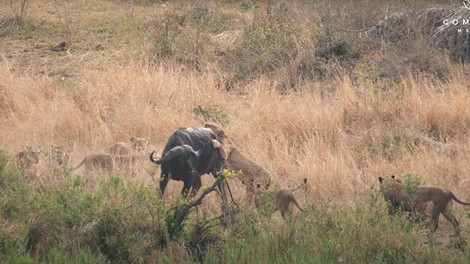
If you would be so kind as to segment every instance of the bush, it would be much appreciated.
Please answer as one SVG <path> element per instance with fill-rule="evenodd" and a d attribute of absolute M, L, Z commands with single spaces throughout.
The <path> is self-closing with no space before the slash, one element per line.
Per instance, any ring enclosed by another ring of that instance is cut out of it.
<path fill-rule="evenodd" d="M 154 36 L 154 53 L 159 60 L 173 60 L 188 66 L 197 70 L 203 70 L 206 61 L 214 61 L 215 52 L 211 42 L 211 35 L 219 33 L 227 29 L 230 24 L 228 18 L 221 12 L 217 9 L 212 8 L 206 4 L 198 4 L 186 9 L 172 10 L 166 13 L 161 19 L 157 19 L 153 24 Z"/>
<path fill-rule="evenodd" d="M 205 257 L 205 263 L 219 263 L 222 259 L 224 263 L 335 263 L 339 262 L 356 263 L 403 263 L 452 262 L 461 262 L 466 258 L 455 248 L 445 252 L 432 247 L 423 247 L 418 229 L 409 228 L 408 219 L 402 216 L 389 216 L 384 205 L 372 207 L 359 205 L 352 214 L 346 209 L 329 202 L 319 204 L 313 209 L 309 208 L 309 213 L 296 218 L 295 221 L 276 223 L 271 220 L 255 222 L 252 221 L 252 216 L 248 215 L 238 224 L 229 228 L 226 241 L 211 247 Z"/>
<path fill-rule="evenodd" d="M 288 15 L 290 15 L 280 8 L 266 13 L 258 9 L 255 12 L 254 19 L 251 25 L 246 28 L 241 40 L 239 46 L 230 53 L 219 59 L 223 69 L 233 74 L 236 80 L 241 81 L 248 81 L 259 75 L 273 73 L 292 64 L 299 53 L 297 40 L 300 36 L 300 30 L 296 29 L 293 24 L 289 23 Z"/>
<path fill-rule="evenodd" d="M 275 197 L 280 188 L 276 183 L 275 185 L 271 185 L 267 190 L 256 195 L 255 200 L 256 205 L 258 213 L 263 216 L 266 217 L 270 217 L 274 213 L 276 208 L 275 203 Z"/>
<path fill-rule="evenodd" d="M 212 121 L 223 124 L 227 123 L 229 119 L 229 117 L 227 113 L 223 107 L 215 105 L 209 105 L 207 106 L 197 106 L 197 107 L 193 109 L 193 113 L 198 116 L 202 116 L 203 117 L 205 121 Z"/>
<path fill-rule="evenodd" d="M 169 211 L 153 188 L 146 184 L 129 184 L 117 175 L 102 181 L 96 191 L 92 191 L 80 177 L 61 187 L 48 189 L 40 187 L 33 188 L 17 171 L 7 166 L 4 152 L 0 156 L 0 202 L 1 206 L 0 245 L 0 262 L 5 263 L 110 263 L 143 263 L 156 261 L 216 263 L 307 263 L 344 262 L 353 263 L 376 262 L 410 262 L 417 263 L 440 262 L 462 262 L 467 259 L 468 245 L 464 245 L 462 251 L 451 248 L 440 250 L 433 247 L 423 247 L 419 225 L 410 225 L 408 219 L 401 214 L 388 216 L 384 202 L 376 205 L 374 196 L 366 205 L 358 201 L 356 209 L 344 208 L 329 200 L 304 204 L 307 213 L 299 214 L 289 222 L 277 222 L 268 217 L 257 217 L 252 210 L 239 209 L 231 215 L 230 224 L 222 228 L 219 218 L 206 212 L 189 210 L 202 201 L 201 197 L 195 200 L 185 200 Z M 419 179 L 413 176 L 405 177 L 404 182 L 412 192 L 419 184 Z M 266 199 L 258 211 L 261 215 L 272 213 L 267 203 L 273 203 L 273 199 Z M 217 183 L 236 174 L 225 170 L 217 179 Z M 265 195 L 272 198 L 275 189 Z M 203 191 L 210 192 L 215 185 Z"/>

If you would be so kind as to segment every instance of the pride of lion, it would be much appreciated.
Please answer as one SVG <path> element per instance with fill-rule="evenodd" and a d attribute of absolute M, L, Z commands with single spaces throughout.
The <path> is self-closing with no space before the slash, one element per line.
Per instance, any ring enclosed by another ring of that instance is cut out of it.
<path fill-rule="evenodd" d="M 130 143 L 124 142 L 118 142 L 109 147 L 107 153 L 94 153 L 88 154 L 82 159 L 80 163 L 75 166 L 70 170 L 75 171 L 82 167 L 86 168 L 84 173 L 88 174 L 94 172 L 102 172 L 107 173 L 111 172 L 115 169 L 124 169 L 128 172 L 140 157 L 142 160 L 145 156 L 145 152 L 148 146 L 148 139 L 141 137 L 130 137 Z"/>
<path fill-rule="evenodd" d="M 405 184 L 394 176 L 389 177 L 378 177 L 380 188 L 385 201 L 389 203 L 389 210 L 391 214 L 399 210 L 417 213 L 421 213 L 431 206 L 431 231 L 435 232 L 438 228 L 439 216 L 441 215 L 453 225 L 456 235 L 460 237 L 459 222 L 450 209 L 451 202 L 454 201 L 462 205 L 470 205 L 470 202 L 464 202 L 459 199 L 450 191 L 435 187 L 418 187 L 413 195 L 406 191 Z M 246 187 L 246 204 L 256 206 L 256 195 L 268 188 L 274 179 L 271 172 L 243 154 L 231 139 L 219 125 L 211 123 L 205 123 L 204 128 L 212 130 L 216 136 L 212 141 L 212 146 L 202 146 L 202 150 L 206 147 L 210 147 L 219 151 L 225 167 L 231 170 L 239 172 L 238 178 Z M 70 170 L 74 171 L 84 167 L 86 174 L 96 171 L 108 173 L 116 169 L 123 168 L 129 169 L 142 157 L 146 157 L 149 145 L 148 138 L 131 137 L 129 142 L 118 142 L 113 144 L 103 153 L 93 153 L 85 155 L 81 161 Z M 294 194 L 296 190 L 308 183 L 306 179 L 304 183 L 293 190 L 282 188 L 275 195 L 275 211 L 279 211 L 284 220 L 293 214 L 294 205 L 301 211 L 305 211 L 299 204 Z M 16 165 L 33 177 L 38 175 L 38 165 L 41 159 L 41 147 L 28 147 L 24 150 L 19 152 L 15 155 Z M 70 153 L 53 146 L 50 159 L 56 160 L 57 164 L 67 165 Z M 183 145 L 172 152 L 184 151 L 196 157 L 200 156 L 200 151 L 194 151 L 189 145 Z M 171 153 L 168 153 L 160 159 L 163 163 Z"/>

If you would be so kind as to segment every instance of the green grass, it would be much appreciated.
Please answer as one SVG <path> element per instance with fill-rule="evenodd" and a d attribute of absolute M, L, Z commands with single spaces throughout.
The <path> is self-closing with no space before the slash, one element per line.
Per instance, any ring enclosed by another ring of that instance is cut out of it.
<path fill-rule="evenodd" d="M 423 244 L 419 235 L 422 227 L 411 224 L 403 215 L 389 216 L 384 203 L 378 203 L 374 200 L 362 202 L 353 210 L 327 200 L 318 204 L 305 204 L 306 212 L 299 213 L 287 222 L 272 221 L 270 217 L 256 214 L 250 210 L 234 210 L 230 223 L 224 230 L 213 217 L 205 212 L 192 210 L 186 217 L 176 240 L 171 240 L 168 234 L 171 219 L 168 215 L 174 205 L 164 205 L 158 197 L 154 187 L 144 184 L 136 185 L 126 183 L 121 177 L 115 176 L 101 182 L 97 191 L 92 192 L 80 177 L 62 187 L 45 189 L 41 187 L 34 188 L 22 175 L 21 171 L 6 165 L 5 154 L 0 154 L 0 189 L 1 220 L 0 237 L 0 261 L 6 263 L 144 263 L 156 257 L 166 263 L 178 262 L 225 263 L 449 263 L 468 263 L 469 251 L 468 245 L 460 249 L 449 247 L 439 248 Z"/>

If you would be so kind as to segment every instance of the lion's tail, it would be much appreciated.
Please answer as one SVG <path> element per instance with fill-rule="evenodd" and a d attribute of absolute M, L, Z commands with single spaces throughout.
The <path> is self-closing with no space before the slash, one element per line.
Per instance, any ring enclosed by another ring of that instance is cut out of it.
<path fill-rule="evenodd" d="M 295 188 L 290 191 L 294 192 L 302 187 L 307 184 L 307 178 L 305 178 L 302 184 Z"/>
<path fill-rule="evenodd" d="M 468 202 L 464 202 L 460 200 L 451 192 L 450 193 L 450 194 L 453 200 L 460 204 L 465 205 L 470 205 L 470 203 Z"/>

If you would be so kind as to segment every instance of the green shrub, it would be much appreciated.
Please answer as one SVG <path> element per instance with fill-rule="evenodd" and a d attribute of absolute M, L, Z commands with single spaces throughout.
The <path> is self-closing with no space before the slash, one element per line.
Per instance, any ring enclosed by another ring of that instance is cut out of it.
<path fill-rule="evenodd" d="M 265 217 L 271 217 L 271 216 L 274 212 L 276 207 L 275 202 L 275 197 L 277 193 L 279 190 L 279 186 L 278 184 L 274 184 L 269 187 L 268 190 L 266 190 L 257 194 L 255 198 L 256 207 L 259 214 Z"/>
<path fill-rule="evenodd" d="M 340 60 L 344 60 L 356 58 L 358 57 L 358 52 L 354 50 L 352 46 L 345 36 L 342 36 L 338 33 L 325 21 L 325 25 L 321 33 L 317 37 L 317 45 L 316 56 L 320 57 L 327 60 L 333 59 Z"/>
<path fill-rule="evenodd" d="M 232 73 L 238 81 L 248 81 L 259 75 L 273 73 L 293 63 L 298 53 L 297 46 L 297 38 L 299 33 L 286 17 L 289 15 L 281 10 L 277 10 L 272 13 L 265 13 L 257 9 L 255 12 L 254 19 L 251 25 L 246 28 L 239 45 L 230 53 L 220 58 L 220 62 L 225 70 Z"/>
<path fill-rule="evenodd" d="M 223 124 L 227 123 L 229 121 L 229 117 L 227 113 L 223 107 L 216 105 L 210 105 L 206 106 L 199 106 L 193 109 L 193 113 L 196 115 L 202 116 L 206 121 L 212 121 L 217 122 Z"/>
<path fill-rule="evenodd" d="M 192 206 L 182 211 L 177 210 L 198 200 L 186 200 L 174 205 L 164 205 L 154 188 L 146 184 L 129 184 L 122 177 L 114 176 L 100 182 L 97 191 L 92 191 L 80 177 L 61 187 L 44 188 L 39 186 L 34 188 L 14 169 L 7 167 L 4 153 L 0 153 L 0 201 L 1 207 L 0 224 L 0 263 L 143 263 L 157 261 L 168 263 L 174 262 L 225 263 L 336 263 L 340 262 L 355 263 L 464 263 L 468 258 L 468 244 L 464 244 L 461 249 L 429 247 L 424 245 L 420 236 L 422 226 L 409 224 L 409 220 L 401 214 L 389 217 L 384 203 L 374 204 L 376 196 L 371 195 L 371 200 L 364 204 L 359 200 L 355 209 L 338 205 L 331 200 L 308 202 L 303 206 L 308 212 L 299 214 L 288 222 L 274 220 L 270 217 L 258 217 L 272 213 L 268 205 L 258 206 L 258 215 L 250 209 L 232 209 L 229 225 L 221 226 L 221 218 L 205 211 L 195 210 Z M 404 183 L 412 194 L 419 184 L 419 178 L 412 175 L 404 175 Z M 217 179 L 216 184 L 237 174 L 225 170 Z M 275 190 L 269 189 L 262 203 L 271 204 Z M 185 214 L 176 223 L 174 211 Z M 204 188 L 204 192 L 211 190 L 212 186 Z"/>
<path fill-rule="evenodd" d="M 162 18 L 158 19 L 153 23 L 154 45 L 154 51 L 156 58 L 166 60 L 173 60 L 192 67 L 197 70 L 202 70 L 206 61 L 214 61 L 214 48 L 211 44 L 210 36 L 221 32 L 227 30 L 230 25 L 228 17 L 221 11 L 213 8 L 207 4 L 197 4 L 188 8 L 168 11 Z"/>
<path fill-rule="evenodd" d="M 445 252 L 436 248 L 423 246 L 418 230 L 409 227 L 408 220 L 402 216 L 389 216 L 385 206 L 370 207 L 359 204 L 354 213 L 331 202 L 322 202 L 313 209 L 309 208 L 307 214 L 303 214 L 292 222 L 253 221 L 252 215 L 246 215 L 246 219 L 242 219 L 238 225 L 231 226 L 227 234 L 228 239 L 210 248 L 205 257 L 204 263 L 219 263 L 222 259 L 224 263 L 337 263 L 341 262 L 352 263 L 428 263 L 453 262 L 464 263 L 466 256 L 457 249 L 450 249 Z"/>

